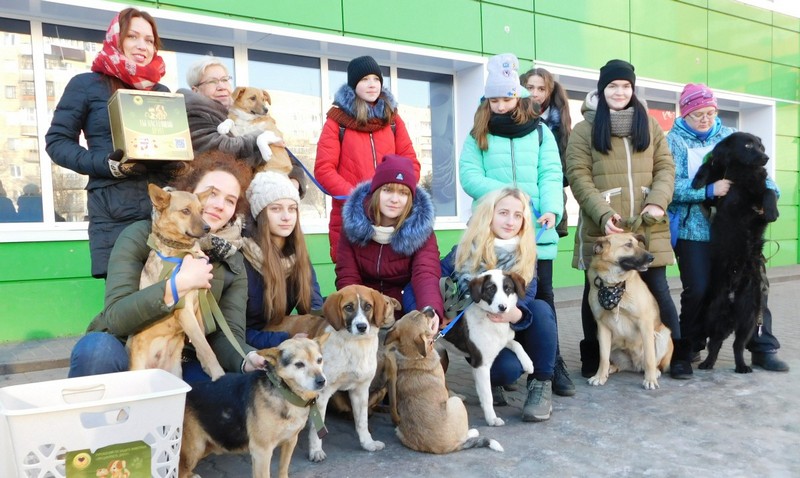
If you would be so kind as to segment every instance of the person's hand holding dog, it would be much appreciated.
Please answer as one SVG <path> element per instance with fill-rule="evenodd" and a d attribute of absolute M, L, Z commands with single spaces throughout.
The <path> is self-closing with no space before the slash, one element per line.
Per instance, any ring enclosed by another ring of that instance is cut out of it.
<path fill-rule="evenodd" d="M 241 369 L 245 373 L 252 372 L 258 370 L 263 370 L 266 366 L 266 359 L 255 351 L 252 351 L 248 353 L 243 361 Z"/>
<path fill-rule="evenodd" d="M 621 222 L 622 218 L 619 214 L 615 213 L 607 222 L 605 226 L 605 231 L 606 235 L 612 235 L 610 234 L 621 233 L 625 231 L 621 228 L 616 225 Z"/>
<path fill-rule="evenodd" d="M 509 323 L 513 324 L 519 322 L 522 317 L 522 311 L 518 307 L 514 306 L 506 312 L 497 314 L 491 313 L 487 314 L 488 318 L 493 322 L 498 323 Z"/>
<path fill-rule="evenodd" d="M 546 229 L 550 229 L 555 226 L 556 215 L 551 212 L 545 212 L 538 218 L 537 222 L 542 225 Z"/>
<path fill-rule="evenodd" d="M 713 183 L 713 195 L 717 197 L 721 197 L 725 196 L 728 192 L 732 183 L 729 179 L 721 179 Z"/>
<path fill-rule="evenodd" d="M 642 210 L 641 216 L 647 213 L 654 218 L 659 218 L 664 216 L 665 212 L 660 206 L 653 204 L 647 204 Z"/>
<path fill-rule="evenodd" d="M 211 289 L 211 283 L 210 282 L 213 277 L 212 270 L 212 266 L 208 261 L 207 257 L 202 257 L 196 258 L 189 254 L 183 258 L 180 269 L 175 278 L 176 291 L 179 298 L 183 297 L 186 293 L 192 290 L 205 289 Z M 168 280 L 165 288 L 164 303 L 170 306 L 173 305 L 173 297 L 171 281 Z"/>

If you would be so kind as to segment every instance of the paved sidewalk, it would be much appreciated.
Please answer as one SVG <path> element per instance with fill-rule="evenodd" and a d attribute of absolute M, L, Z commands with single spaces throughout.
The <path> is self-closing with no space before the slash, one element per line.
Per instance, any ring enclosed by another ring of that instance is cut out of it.
<path fill-rule="evenodd" d="M 695 370 L 694 378 L 684 382 L 661 377 L 659 390 L 647 391 L 641 387 L 641 374 L 623 373 L 611 376 L 605 387 L 590 387 L 580 375 L 578 342 L 582 336 L 580 324 L 580 287 L 556 289 L 561 349 L 578 390 L 574 398 L 554 397 L 554 412 L 548 423 L 523 423 L 520 418 L 525 388 L 509 393 L 510 406 L 497 408 L 498 415 L 506 420 L 505 427 L 486 427 L 478 402 L 469 367 L 459 359 L 452 362 L 447 378 L 453 390 L 466 396 L 471 425 L 485 435 L 496 439 L 506 448 L 503 454 L 486 449 L 469 450 L 439 457 L 407 450 L 396 438 L 388 414 L 374 414 L 369 421 L 374 438 L 386 442 L 386 450 L 371 453 L 361 450 L 352 423 L 335 415 L 326 420 L 330 432 L 323 443 L 329 459 L 319 464 L 307 461 L 307 433 L 302 433 L 289 471 L 293 477 L 444 477 L 573 476 L 577 477 L 628 476 L 677 477 L 687 476 L 766 477 L 800 476 L 800 457 L 795 454 L 800 438 L 800 383 L 796 377 L 800 368 L 800 296 L 800 265 L 769 269 L 771 283 L 770 300 L 776 335 L 782 342 L 780 355 L 793 369 L 788 373 L 773 373 L 756 368 L 752 374 L 734 374 L 730 339 L 726 340 L 714 371 Z M 0 345 L 0 386 L 61 378 L 66 375 L 65 360 L 75 339 Z M 205 478 L 250 476 L 249 456 L 226 455 L 209 457 L 195 470 Z M 678 281 L 672 278 L 673 297 L 678 305 Z M 273 471 L 277 470 L 278 453 L 274 455 Z M 7 374 L 10 369 L 23 372 Z"/>

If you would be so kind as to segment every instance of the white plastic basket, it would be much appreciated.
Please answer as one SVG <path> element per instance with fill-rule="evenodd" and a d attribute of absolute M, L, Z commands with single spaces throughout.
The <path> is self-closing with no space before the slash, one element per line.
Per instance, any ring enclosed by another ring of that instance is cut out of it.
<path fill-rule="evenodd" d="M 191 387 L 177 377 L 163 370 L 153 369 L 59 380 L 0 388 L 0 477 L 65 477 L 65 456 L 68 451 L 87 449 L 95 450 L 106 446 L 142 440 L 151 447 L 151 477 L 177 477 L 185 397 Z"/>

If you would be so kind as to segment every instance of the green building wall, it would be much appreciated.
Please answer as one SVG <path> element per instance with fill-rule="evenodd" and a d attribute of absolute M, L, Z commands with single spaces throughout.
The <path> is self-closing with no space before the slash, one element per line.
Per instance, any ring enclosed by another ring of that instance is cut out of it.
<path fill-rule="evenodd" d="M 773 98 L 777 103 L 776 179 L 781 189 L 780 220 L 769 228 L 767 251 L 771 266 L 800 263 L 798 247 L 798 181 L 800 159 L 800 19 L 728 0 L 522 0 L 490 1 L 460 0 L 406 0 L 399 2 L 378 2 L 371 0 L 242 0 L 222 3 L 210 0 L 125 1 L 120 3 L 195 13 L 352 37 L 484 55 L 512 51 L 524 62 L 534 60 L 597 70 L 609 58 L 625 58 L 635 65 L 639 76 L 678 83 L 704 82 L 713 88 Z M 19 341 L 81 334 L 90 320 L 103 306 L 103 282 L 89 277 L 88 241 L 0 244 L 0 298 L 0 341 Z M 307 236 L 324 295 L 334 289 L 333 266 L 329 260 L 327 236 L 318 234 Z M 582 284 L 583 274 L 571 268 L 573 232 L 560 243 L 554 278 L 555 287 Z M 436 231 L 443 255 L 457 242 L 461 231 Z"/>

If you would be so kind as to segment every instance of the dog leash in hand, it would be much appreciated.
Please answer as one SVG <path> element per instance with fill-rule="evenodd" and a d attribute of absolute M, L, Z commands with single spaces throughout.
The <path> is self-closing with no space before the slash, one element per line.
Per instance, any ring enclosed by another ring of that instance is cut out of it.
<path fill-rule="evenodd" d="M 297 394 L 287 387 L 284 381 L 278 377 L 272 367 L 267 367 L 264 372 L 270 381 L 288 402 L 299 407 L 310 407 L 310 418 L 318 437 L 321 439 L 329 433 L 325 425 L 321 413 L 317 404 L 316 399 L 306 401 L 297 395 Z"/>
<path fill-rule="evenodd" d="M 535 242 L 538 243 L 541 238 L 546 230 L 550 229 L 546 224 L 541 227 L 535 238 Z M 530 201 L 530 205 L 535 218 L 538 219 L 541 215 L 537 208 L 533 204 L 532 198 Z"/>
<path fill-rule="evenodd" d="M 344 201 L 348 199 L 349 195 L 334 195 L 327 191 L 317 180 L 313 175 L 297 157 L 286 147 L 286 151 L 292 160 L 300 166 L 306 174 L 322 193 L 331 197 L 331 198 Z"/>
<path fill-rule="evenodd" d="M 460 319 L 463 315 L 466 310 L 466 308 L 460 312 L 445 328 L 440 331 L 434 340 L 434 343 L 439 339 L 445 336 L 454 326 Z"/>

